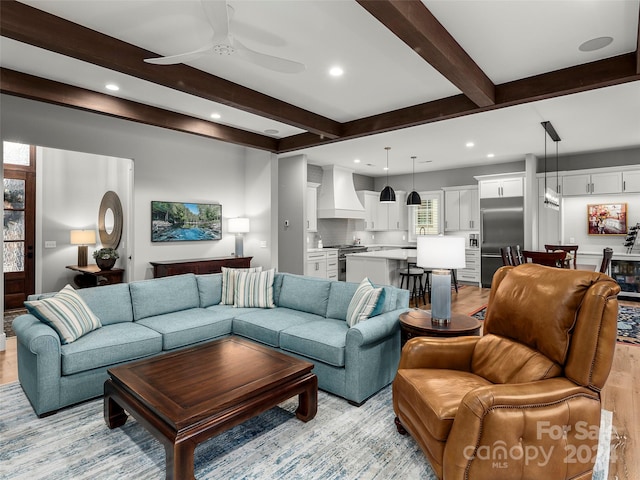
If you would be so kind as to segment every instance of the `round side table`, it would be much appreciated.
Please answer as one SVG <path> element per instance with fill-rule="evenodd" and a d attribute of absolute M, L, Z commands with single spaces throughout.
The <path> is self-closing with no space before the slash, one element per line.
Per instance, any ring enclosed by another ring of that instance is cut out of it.
<path fill-rule="evenodd" d="M 409 339 L 420 336 L 445 337 L 470 336 L 479 335 L 482 323 L 476 318 L 461 314 L 452 313 L 451 320 L 448 324 L 436 324 L 431 322 L 431 310 L 423 310 L 413 309 L 400 315 L 399 318 L 401 329 L 401 343 L 402 347 Z"/>

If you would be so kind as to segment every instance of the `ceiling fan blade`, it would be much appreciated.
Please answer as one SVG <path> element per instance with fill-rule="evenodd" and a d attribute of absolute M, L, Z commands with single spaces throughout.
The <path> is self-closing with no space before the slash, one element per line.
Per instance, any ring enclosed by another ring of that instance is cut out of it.
<path fill-rule="evenodd" d="M 154 58 L 144 59 L 145 62 L 153 64 L 162 65 L 170 65 L 174 64 L 183 63 L 196 59 L 213 51 L 213 45 L 208 45 L 198 49 L 194 51 L 170 56 L 160 57 Z"/>
<path fill-rule="evenodd" d="M 271 70 L 283 73 L 302 73 L 307 67 L 303 64 L 295 61 L 273 56 L 255 51 L 250 49 L 234 38 L 233 41 L 233 45 L 236 53 L 247 61 Z"/>
<path fill-rule="evenodd" d="M 215 43 L 227 39 L 229 35 L 229 15 L 228 6 L 225 0 L 202 0 L 202 5 L 208 20 L 214 32 Z"/>

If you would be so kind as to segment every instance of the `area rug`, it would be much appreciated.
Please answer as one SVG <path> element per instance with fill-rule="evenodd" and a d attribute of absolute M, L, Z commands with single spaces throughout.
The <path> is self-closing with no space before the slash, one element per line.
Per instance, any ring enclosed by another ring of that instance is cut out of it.
<path fill-rule="evenodd" d="M 195 478 L 200 479 L 403 479 L 436 479 L 432 469 L 414 440 L 408 435 L 398 435 L 394 422 L 390 385 L 358 408 L 339 398 L 324 392 L 319 392 L 317 417 L 305 424 L 294 416 L 298 401 L 293 399 L 199 445 L 195 452 Z M 165 477 L 165 453 L 161 443 L 130 417 L 123 426 L 110 431 L 103 420 L 102 399 L 93 400 L 40 419 L 36 417 L 18 383 L 0 386 L 0 479 L 46 480 L 89 480 L 157 479 Z"/>
<path fill-rule="evenodd" d="M 26 313 L 26 309 L 17 309 L 4 312 L 4 331 L 7 337 L 15 336 L 15 333 L 12 328 L 12 323 L 15 318 L 25 313 Z"/>
<path fill-rule="evenodd" d="M 640 307 L 636 307 L 619 305 L 617 342 L 626 344 L 640 346 Z M 486 305 L 468 314 L 480 320 L 484 320 L 486 309 Z"/>

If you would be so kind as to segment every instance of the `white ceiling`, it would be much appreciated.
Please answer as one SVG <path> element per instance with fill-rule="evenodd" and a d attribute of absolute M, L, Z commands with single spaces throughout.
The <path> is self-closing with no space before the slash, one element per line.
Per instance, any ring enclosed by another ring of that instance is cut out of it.
<path fill-rule="evenodd" d="M 459 90 L 354 0 L 232 0 L 231 32 L 254 50 L 306 63 L 306 71 L 299 74 L 281 74 L 250 64 L 237 57 L 206 57 L 188 63 L 196 68 L 339 122 L 343 122 L 459 94 Z M 550 120 L 562 138 L 558 150 L 563 154 L 640 146 L 640 82 L 629 83 L 390 132 L 301 150 L 313 164 L 339 163 L 371 176 L 384 175 L 385 146 L 391 146 L 389 175 L 411 172 L 411 155 L 418 156 L 416 171 L 436 170 L 522 159 L 526 153 L 544 154 L 544 132 L 539 122 Z M 429 9 L 495 84 L 636 51 L 640 0 L 558 0 L 552 1 L 422 0 Z M 199 0 L 69 0 L 30 0 L 21 2 L 164 56 L 194 50 L 209 42 L 212 33 Z M 114 95 L 209 120 L 213 111 L 223 115 L 217 122 L 260 133 L 277 129 L 277 139 L 304 132 L 294 127 L 2 37 L 0 44 L 0 64 L 4 67 L 105 93 L 104 84 L 114 81 L 122 88 Z M 582 41 L 609 35 L 615 40 L 602 50 L 587 53 L 577 50 Z M 326 72 L 335 63 L 345 68 L 344 77 L 332 78 Z M 472 149 L 464 146 L 469 140 L 476 144 Z"/>

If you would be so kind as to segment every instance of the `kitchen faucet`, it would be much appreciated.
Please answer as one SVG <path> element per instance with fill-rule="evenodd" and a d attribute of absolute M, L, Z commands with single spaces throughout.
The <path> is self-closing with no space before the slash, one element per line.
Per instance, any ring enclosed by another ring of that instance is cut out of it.
<path fill-rule="evenodd" d="M 425 228 L 426 227 L 420 227 L 419 231 L 419 235 L 424 235 L 426 233 Z"/>

